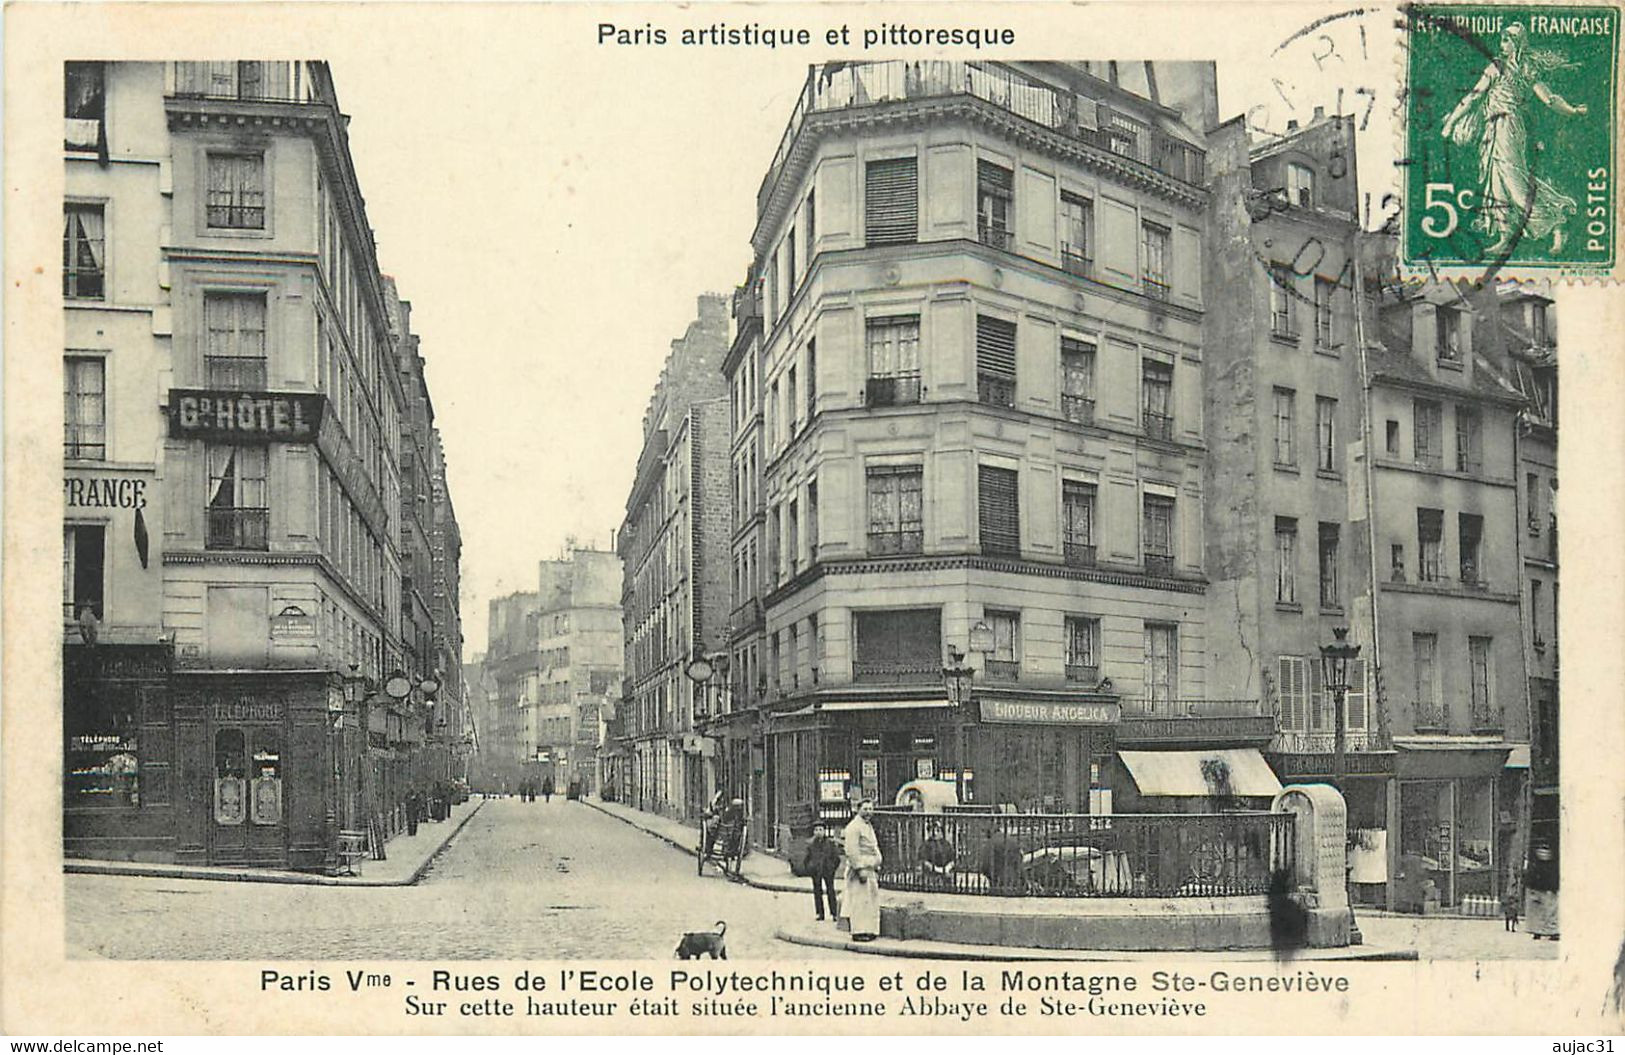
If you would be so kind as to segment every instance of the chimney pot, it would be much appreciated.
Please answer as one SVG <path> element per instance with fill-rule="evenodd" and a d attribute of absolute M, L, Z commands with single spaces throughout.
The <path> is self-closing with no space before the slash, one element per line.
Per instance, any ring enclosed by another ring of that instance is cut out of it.
<path fill-rule="evenodd" d="M 1313 112 L 1313 119 L 1317 121 L 1324 119 L 1325 115 L 1325 106 L 1315 106 Z"/>
<path fill-rule="evenodd" d="M 1286 126 L 1288 132 L 1293 132 L 1298 130 L 1299 124 L 1296 119 L 1289 119 Z"/>

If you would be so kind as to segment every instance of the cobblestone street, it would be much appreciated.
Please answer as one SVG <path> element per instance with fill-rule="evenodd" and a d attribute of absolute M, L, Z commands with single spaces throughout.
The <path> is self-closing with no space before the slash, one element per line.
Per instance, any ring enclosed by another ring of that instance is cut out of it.
<path fill-rule="evenodd" d="M 727 920 L 730 958 L 824 958 L 856 955 L 830 950 L 793 948 L 773 940 L 773 931 L 783 920 L 812 915 L 810 896 L 763 891 L 724 881 L 709 868 L 704 878 L 696 877 L 694 859 L 594 809 L 556 797 L 551 804 L 506 799 L 487 802 L 415 886 L 357 889 L 86 875 L 66 875 L 68 954 L 130 959 L 668 959 L 681 933 Z"/>

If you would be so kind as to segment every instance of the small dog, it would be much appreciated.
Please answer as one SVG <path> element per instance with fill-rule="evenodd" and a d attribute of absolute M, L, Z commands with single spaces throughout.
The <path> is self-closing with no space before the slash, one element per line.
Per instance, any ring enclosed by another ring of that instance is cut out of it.
<path fill-rule="evenodd" d="M 1521 913 L 1519 899 L 1515 892 L 1509 891 L 1503 895 L 1502 903 L 1504 922 L 1504 930 L 1512 932 L 1517 932 Z"/>
<path fill-rule="evenodd" d="M 715 931 L 697 932 L 688 932 L 683 935 L 675 951 L 676 957 L 683 960 L 696 959 L 708 954 L 712 960 L 728 958 L 725 941 L 726 922 L 718 920 Z"/>

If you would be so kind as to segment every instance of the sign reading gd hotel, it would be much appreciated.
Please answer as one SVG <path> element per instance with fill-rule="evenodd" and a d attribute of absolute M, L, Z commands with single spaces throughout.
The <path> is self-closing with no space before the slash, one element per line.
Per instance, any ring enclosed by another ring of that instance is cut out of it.
<path fill-rule="evenodd" d="M 168 404 L 170 436 L 245 442 L 309 443 L 316 441 L 326 397 L 315 393 L 245 392 L 185 389 L 170 389 Z"/>
<path fill-rule="evenodd" d="M 979 702 L 982 722 L 1066 725 L 1115 725 L 1120 717 L 1120 705 L 1113 702 L 1054 702 L 991 700 L 985 699 Z"/>

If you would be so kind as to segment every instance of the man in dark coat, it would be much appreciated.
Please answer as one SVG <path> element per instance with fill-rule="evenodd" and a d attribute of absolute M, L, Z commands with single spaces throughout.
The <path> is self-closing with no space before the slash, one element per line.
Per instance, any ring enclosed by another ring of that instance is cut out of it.
<path fill-rule="evenodd" d="M 805 871 L 811 878 L 817 920 L 825 920 L 825 905 L 827 900 L 829 918 L 833 920 L 840 918 L 834 880 L 841 861 L 841 849 L 839 844 L 824 832 L 818 832 L 813 837 L 806 848 Z"/>

